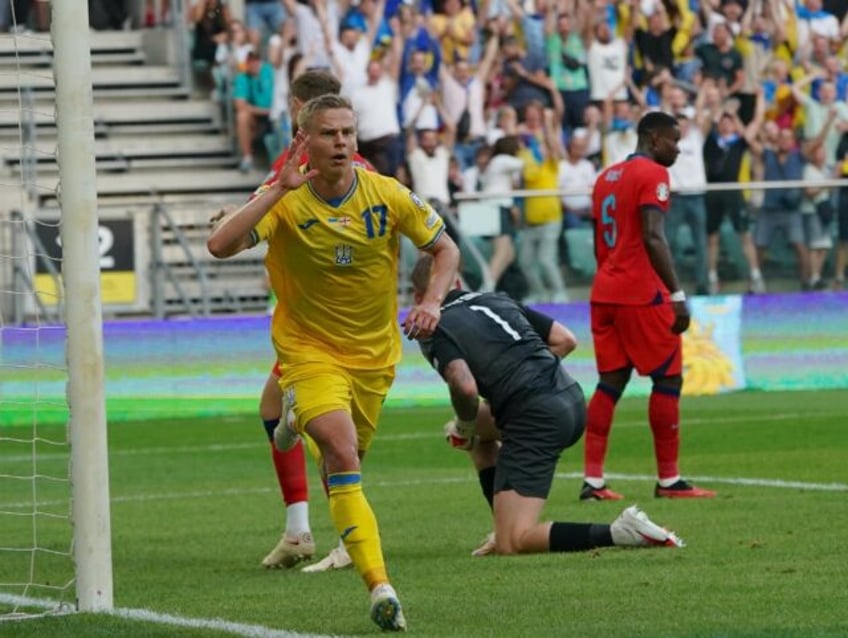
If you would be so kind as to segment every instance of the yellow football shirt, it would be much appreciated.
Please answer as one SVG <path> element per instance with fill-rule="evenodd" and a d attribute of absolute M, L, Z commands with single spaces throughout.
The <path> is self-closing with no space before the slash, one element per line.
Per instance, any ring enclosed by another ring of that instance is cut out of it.
<path fill-rule="evenodd" d="M 397 301 L 397 281 L 400 234 L 407 235 L 419 249 L 432 245 L 445 229 L 442 218 L 415 194 L 392 178 L 355 168 L 355 179 L 348 193 L 337 201 L 328 202 L 316 193 L 308 183 L 282 197 L 254 229 L 255 240 L 269 242 L 265 261 L 271 285 L 279 300 L 272 319 L 271 337 L 281 365 L 312 361 L 329 361 L 354 369 L 374 369 L 394 365 L 400 359 L 401 349 Z"/>
<path fill-rule="evenodd" d="M 552 158 L 547 158 L 539 162 L 527 151 L 522 151 L 522 156 L 525 161 L 525 167 L 523 172 L 524 182 L 524 187 L 529 190 L 554 190 L 558 188 L 558 176 L 559 166 L 558 161 Z M 525 202 L 524 219 L 526 224 L 533 226 L 556 222 L 562 219 L 562 206 L 558 196 L 542 196 L 526 197 Z"/>

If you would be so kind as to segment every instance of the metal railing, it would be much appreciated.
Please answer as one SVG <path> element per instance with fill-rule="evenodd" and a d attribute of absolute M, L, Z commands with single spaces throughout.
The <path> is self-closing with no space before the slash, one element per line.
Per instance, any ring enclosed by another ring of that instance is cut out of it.
<path fill-rule="evenodd" d="M 838 179 L 834 178 L 812 182 L 803 180 L 785 180 L 715 183 L 708 183 L 697 186 L 689 186 L 672 189 L 672 194 L 689 194 L 722 191 L 761 191 L 777 189 L 803 188 L 829 188 L 848 187 L 848 179 Z M 527 198 L 534 197 L 590 195 L 592 189 L 580 188 L 570 188 L 568 189 L 517 189 L 510 191 L 462 193 L 455 194 L 455 198 L 459 201 L 475 201 L 491 199 L 516 198 Z"/>
<path fill-rule="evenodd" d="M 148 215 L 135 232 L 144 232 L 136 244 L 135 270 L 137 277 L 149 283 L 132 314 L 148 314 L 159 319 L 176 315 L 207 316 L 223 312 L 264 312 L 264 268 L 261 251 L 245 255 L 239 260 L 215 260 L 206 253 L 205 242 L 208 217 L 226 202 L 226 198 L 190 199 L 160 196 L 153 193 L 146 197 L 135 198 L 124 206 L 133 210 L 132 215 Z M 11 241 L 11 246 L 0 245 L 0 253 L 12 255 L 13 261 L 11 289 L 15 301 L 4 309 L 11 323 L 20 324 L 36 313 L 51 320 L 61 318 L 61 304 L 47 303 L 37 294 L 33 263 L 41 275 L 48 275 L 56 289 L 61 294 L 60 264 L 50 258 L 36 230 L 40 218 L 55 218 L 58 212 L 39 210 L 32 214 L 12 212 L 10 232 L 0 234 L 0 242 Z M 705 191 L 759 190 L 808 187 L 847 188 L 847 179 L 828 179 L 820 182 L 788 181 L 711 184 L 704 186 Z M 466 261 L 482 274 L 482 286 L 489 288 L 494 285 L 488 272 L 487 257 L 473 237 L 461 237 L 460 245 Z M 547 191 L 517 190 L 507 194 L 481 193 L 462 194 L 461 201 L 484 200 L 493 197 L 515 196 L 587 194 L 585 188 Z M 410 302 L 410 276 L 415 254 L 412 244 L 402 248 L 398 293 L 402 301 Z M 108 216 L 109 207 L 101 209 L 101 219 Z M 738 259 L 728 256 L 728 264 L 733 265 Z M 116 313 L 131 311 L 118 309 Z"/>
<path fill-rule="evenodd" d="M 195 307 L 199 305 L 199 311 L 202 316 L 210 316 L 208 279 L 205 269 L 190 246 L 185 234 L 175 221 L 168 209 L 161 201 L 153 205 L 150 224 L 151 283 L 153 315 L 162 319 L 165 315 L 164 292 L 164 279 L 170 283 L 178 294 L 183 306 L 190 316 L 195 317 L 199 314 Z M 186 260 L 193 267 L 200 285 L 201 295 L 199 302 L 195 302 L 186 293 L 169 262 L 163 256 L 163 229 L 169 230 L 176 240 Z"/>
<path fill-rule="evenodd" d="M 59 323 L 63 315 L 63 289 L 60 272 L 53 260 L 48 257 L 48 253 L 36 231 L 34 222 L 26 218 L 20 211 L 14 210 L 10 214 L 12 229 L 9 235 L 11 244 L 8 252 L 12 260 L 12 324 L 19 325 L 25 323 L 27 316 L 34 313 L 28 306 L 29 299 L 34 305 L 36 314 L 48 322 Z M 56 303 L 52 307 L 45 304 L 37 289 L 35 277 L 31 276 L 33 261 L 36 267 L 35 272 L 40 265 L 49 276 L 56 291 Z"/>

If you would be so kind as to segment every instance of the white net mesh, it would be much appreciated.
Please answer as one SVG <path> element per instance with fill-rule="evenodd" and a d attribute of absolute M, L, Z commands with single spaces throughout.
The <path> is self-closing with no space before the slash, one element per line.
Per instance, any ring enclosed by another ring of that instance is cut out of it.
<path fill-rule="evenodd" d="M 51 41 L 49 32 L 31 33 L 29 26 L 44 16 L 20 16 L 22 2 L 3 0 L 0 12 L 0 124 L 0 298 L 0 508 L 0 621 L 68 609 L 73 597 L 72 531 L 69 519 L 69 494 L 67 406 L 54 398 L 62 395 L 67 373 L 64 352 L 65 327 L 60 323 L 61 289 L 55 276 L 59 269 L 58 221 L 39 218 L 39 194 L 56 191 L 58 180 L 55 170 L 41 175 L 38 164 L 53 161 L 56 145 Z M 47 2 L 32 2 L 32 11 L 46 11 Z"/>

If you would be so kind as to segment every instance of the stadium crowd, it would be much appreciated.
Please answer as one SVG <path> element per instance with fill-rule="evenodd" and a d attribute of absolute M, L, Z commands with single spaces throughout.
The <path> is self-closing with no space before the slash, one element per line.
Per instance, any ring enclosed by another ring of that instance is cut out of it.
<path fill-rule="evenodd" d="M 836 243 L 833 286 L 842 287 L 848 249 L 848 199 L 823 188 L 704 192 L 709 182 L 806 180 L 848 175 L 848 75 L 844 67 L 848 20 L 844 2 L 776 0 L 482 0 L 370 0 L 246 1 L 244 21 L 231 17 L 223 0 L 199 0 L 194 6 L 195 60 L 204 60 L 216 99 L 233 99 L 242 171 L 252 169 L 257 139 L 270 156 L 282 150 L 289 136 L 287 82 L 308 67 L 327 67 L 338 75 L 359 116 L 359 150 L 380 172 L 397 177 L 446 212 L 455 212 L 458 192 L 503 192 L 513 188 L 590 190 L 597 171 L 628 156 L 635 147 L 635 122 L 648 110 L 661 109 L 677 116 L 683 133 L 680 158 L 672 171 L 673 186 L 680 191 L 669 217 L 669 236 L 677 251 L 692 252 L 695 293 L 717 293 L 720 230 L 725 214 L 738 234 L 752 293 L 766 290 L 760 265 L 770 249 L 788 242 L 796 252 L 801 289 L 824 288 L 823 270 Z M 591 214 L 588 195 L 483 199 L 501 223 L 488 238 L 490 282 L 528 301 L 566 301 L 567 244 L 561 232 L 586 226 Z"/>
<path fill-rule="evenodd" d="M 721 225 L 735 229 L 751 293 L 767 289 L 761 268 L 771 254 L 796 265 L 801 289 L 824 289 L 826 273 L 842 289 L 848 259 L 848 189 L 705 190 L 706 184 L 848 177 L 848 4 L 839 0 L 327 0 L 244 0 L 243 15 L 235 15 L 226 0 L 192 0 L 187 10 L 194 66 L 215 100 L 232 108 L 242 171 L 265 166 L 285 148 L 291 136 L 288 83 L 307 68 L 324 67 L 336 73 L 358 113 L 359 151 L 382 173 L 396 176 L 456 221 L 458 192 L 500 193 L 516 188 L 589 192 L 598 171 L 628 156 L 635 149 L 635 124 L 644 112 L 658 108 L 678 117 L 682 133 L 680 158 L 671 170 L 674 195 L 666 232 L 680 262 L 688 265 L 695 294 L 719 293 Z M 497 222 L 480 241 L 489 266 L 480 287 L 498 287 L 526 301 L 565 301 L 568 297 L 566 283 L 575 261 L 565 236 L 588 226 L 591 213 L 587 194 L 482 199 Z M 792 247 L 797 258 L 785 260 L 785 245 Z"/>

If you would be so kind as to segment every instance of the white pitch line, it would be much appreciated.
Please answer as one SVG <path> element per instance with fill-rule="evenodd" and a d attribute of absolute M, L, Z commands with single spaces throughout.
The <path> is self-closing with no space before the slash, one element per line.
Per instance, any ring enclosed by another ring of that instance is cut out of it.
<path fill-rule="evenodd" d="M 693 482 L 716 483 L 744 486 L 769 487 L 781 489 L 801 489 L 813 491 L 830 491 L 835 492 L 848 491 L 848 484 L 835 482 L 827 483 L 821 483 L 759 478 L 731 477 L 718 477 L 702 475 L 693 475 L 686 478 L 691 478 Z M 651 475 L 640 475 L 609 473 L 605 473 L 606 477 L 617 480 L 644 481 L 656 482 L 656 477 Z M 582 478 L 582 473 L 558 473 L 556 478 Z"/>
<path fill-rule="evenodd" d="M 689 476 L 694 481 L 710 482 L 752 487 L 768 487 L 780 489 L 801 489 L 813 491 L 838 492 L 848 491 L 848 484 L 835 482 L 825 483 L 790 481 L 779 479 L 733 477 Z M 180 500 L 207 498 L 236 497 L 253 494 L 262 494 L 278 492 L 278 488 L 262 487 L 263 488 L 231 489 L 129 495 L 111 497 L 111 503 L 115 504 L 133 502 Z M 366 483 L 369 489 L 383 488 L 416 487 L 431 485 L 465 483 L 474 481 L 473 475 L 465 476 L 401 480 L 403 481 L 376 481 Z M 649 482 L 656 482 L 656 477 L 652 475 L 613 473 L 606 473 L 607 477 L 615 480 Z M 32 502 L 0 503 L 0 510 L 7 510 L 32 508 Z M 61 500 L 39 501 L 38 505 L 40 509 L 57 506 L 66 505 L 69 501 Z M 557 479 L 580 479 L 584 476 L 579 472 L 555 473 Z"/>
<path fill-rule="evenodd" d="M 276 629 L 261 625 L 242 623 L 213 618 L 197 618 L 157 612 L 146 609 L 116 608 L 101 613 L 126 619 L 175 626 L 188 627 L 194 629 L 208 629 L 228 633 L 247 638 L 335 638 L 331 635 L 317 634 L 307 634 Z M 9 604 L 17 606 L 50 610 L 55 608 L 55 613 L 75 613 L 69 603 L 52 600 L 31 598 L 0 593 L 0 604 Z"/>
<path fill-rule="evenodd" d="M 248 443 L 216 443 L 204 445 L 163 446 L 140 448 L 110 449 L 109 457 L 128 456 L 140 456 L 166 454 L 194 454 L 206 452 L 221 452 L 267 448 L 267 443 L 258 436 L 259 441 Z M 766 422 L 817 417 L 842 415 L 835 412 L 815 412 L 811 413 L 784 413 L 772 415 L 719 417 L 685 418 L 682 425 L 729 424 L 743 422 Z M 413 440 L 437 439 L 443 436 L 440 427 L 435 427 L 431 430 L 396 434 L 385 430 L 378 432 L 376 440 L 381 443 L 401 442 Z M 57 453 L 46 453 L 37 455 L 37 461 L 68 460 L 68 451 Z M 625 420 L 614 424 L 614 428 L 648 427 L 647 421 L 643 419 L 637 420 Z M 4 462 L 32 462 L 33 454 L 16 454 L 18 455 L 0 456 Z"/>

